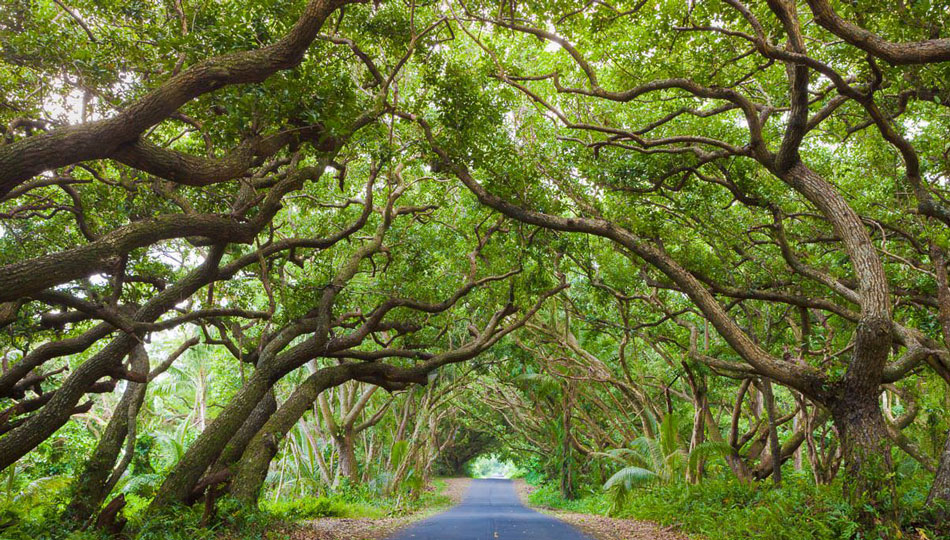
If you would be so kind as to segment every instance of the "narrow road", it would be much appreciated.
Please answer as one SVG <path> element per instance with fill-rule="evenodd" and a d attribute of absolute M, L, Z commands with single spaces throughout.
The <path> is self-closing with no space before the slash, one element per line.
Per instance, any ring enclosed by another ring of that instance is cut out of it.
<path fill-rule="evenodd" d="M 522 505 L 515 491 L 513 482 L 509 480 L 484 479 L 473 481 L 461 504 L 443 513 L 418 523 L 393 536 L 390 540 L 591 540 L 568 524 L 529 509 Z"/>

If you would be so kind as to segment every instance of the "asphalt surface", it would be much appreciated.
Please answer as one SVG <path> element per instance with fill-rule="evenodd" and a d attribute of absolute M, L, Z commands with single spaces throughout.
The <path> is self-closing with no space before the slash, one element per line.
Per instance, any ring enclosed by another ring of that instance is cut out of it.
<path fill-rule="evenodd" d="M 511 481 L 502 479 L 482 479 L 473 481 L 462 502 L 450 510 L 418 523 L 394 536 L 390 540 L 592 540 L 567 524 L 529 509 L 522 505 Z"/>

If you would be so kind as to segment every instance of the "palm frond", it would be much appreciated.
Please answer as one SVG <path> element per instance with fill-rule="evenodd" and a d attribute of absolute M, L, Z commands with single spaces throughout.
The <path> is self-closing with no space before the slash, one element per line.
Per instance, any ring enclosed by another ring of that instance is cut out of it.
<path fill-rule="evenodd" d="M 700 462 L 715 457 L 724 457 L 730 455 L 733 450 L 731 446 L 725 442 L 706 441 L 696 446 L 689 454 L 687 461 L 687 467 L 689 471 L 696 472 Z"/>
<path fill-rule="evenodd" d="M 662 452 L 664 456 L 668 456 L 674 453 L 679 447 L 679 424 L 678 417 L 674 414 L 668 414 L 663 419 L 660 425 L 659 434 L 659 440 Z"/>
<path fill-rule="evenodd" d="M 622 469 L 613 474 L 604 484 L 603 489 L 608 491 L 615 488 L 621 487 L 626 490 L 630 490 L 637 486 L 652 482 L 657 480 L 658 476 L 655 472 L 641 467 L 630 466 Z"/>

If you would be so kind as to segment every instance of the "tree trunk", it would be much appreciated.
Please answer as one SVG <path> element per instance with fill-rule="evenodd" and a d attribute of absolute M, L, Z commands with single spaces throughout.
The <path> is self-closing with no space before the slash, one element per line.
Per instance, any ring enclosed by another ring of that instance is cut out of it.
<path fill-rule="evenodd" d="M 142 341 L 139 335 L 123 333 L 115 337 L 110 343 L 79 366 L 66 379 L 43 409 L 27 419 L 24 423 L 0 438 L 0 471 L 5 469 L 46 440 L 69 420 L 77 403 L 99 379 L 109 375 L 121 366 L 122 360 Z M 178 302 L 194 293 L 211 279 L 211 270 L 217 267 L 224 250 L 216 247 L 211 249 L 204 263 L 186 276 L 151 299 L 136 313 L 135 320 L 141 322 L 151 322 L 157 319 Z"/>
<path fill-rule="evenodd" d="M 251 375 L 246 384 L 190 446 L 183 457 L 165 479 L 149 507 L 149 512 L 157 511 L 177 502 L 185 501 L 191 494 L 192 490 L 212 463 L 217 459 L 234 434 L 238 431 L 272 386 L 267 377 L 258 370 Z"/>
<path fill-rule="evenodd" d="M 271 462 L 278 450 L 280 441 L 310 408 L 319 395 L 326 389 L 346 382 L 351 376 L 348 366 L 335 366 L 319 370 L 308 377 L 277 410 L 251 440 L 238 463 L 232 467 L 234 474 L 230 487 L 230 494 L 247 505 L 256 505 Z"/>
<path fill-rule="evenodd" d="M 130 425 L 134 421 L 145 395 L 146 384 L 129 382 L 120 400 L 114 410 L 112 416 L 97 445 L 76 482 L 72 499 L 64 514 L 65 519 L 84 521 L 96 513 L 111 490 L 112 486 L 109 479 L 129 431 Z M 133 372 L 147 374 L 149 366 L 145 350 L 142 345 L 137 345 L 130 355 L 130 362 Z"/>
<path fill-rule="evenodd" d="M 212 472 L 216 472 L 231 466 L 240 459 L 251 440 L 277 410 L 277 404 L 273 390 L 270 390 L 258 404 L 244 423 L 227 444 L 213 465 Z"/>
<path fill-rule="evenodd" d="M 777 486 L 781 485 L 782 479 L 781 468 L 783 459 L 781 446 L 779 442 L 777 421 L 776 416 L 775 400 L 771 381 L 764 378 L 761 382 L 762 395 L 765 401 L 768 422 L 769 436 L 769 444 L 772 467 L 772 476 L 774 484 Z"/>
<path fill-rule="evenodd" d="M 355 433 L 351 427 L 343 427 L 340 433 L 334 434 L 332 438 L 339 455 L 339 461 L 340 475 L 352 484 L 357 484 L 359 481 L 359 467 L 356 459 L 355 446 Z"/>
<path fill-rule="evenodd" d="M 560 477 L 561 477 L 560 489 L 562 497 L 568 500 L 573 500 L 575 496 L 573 477 L 571 435 L 571 425 L 572 421 L 571 408 L 571 390 L 570 385 L 565 389 L 564 406 L 562 420 L 562 426 L 563 436 L 561 452 L 562 453 Z"/>
<path fill-rule="evenodd" d="M 705 378 L 701 375 L 697 377 L 685 362 L 683 365 L 686 371 L 689 384 L 693 397 L 694 416 L 688 450 L 690 454 L 705 442 L 705 424 L 706 416 L 705 411 L 708 406 L 707 390 Z M 691 484 L 697 484 L 704 475 L 705 463 L 700 459 L 695 468 L 687 467 L 686 474 L 686 481 Z"/>
<path fill-rule="evenodd" d="M 896 488 L 894 480 L 894 466 L 891 456 L 891 442 L 887 435 L 885 421 L 876 395 L 866 396 L 845 392 L 841 398 L 829 406 L 832 417 L 839 434 L 846 469 L 845 486 L 845 497 L 858 512 L 859 520 L 868 532 L 881 525 L 886 529 L 893 529 L 897 525 L 896 501 Z M 876 530 L 882 538 L 891 538 L 895 530 Z"/>
<path fill-rule="evenodd" d="M 941 534 L 950 532 L 950 433 L 949 431 L 933 483 L 927 499 L 927 505 L 935 510 L 934 522 L 944 529 L 936 531 Z"/>

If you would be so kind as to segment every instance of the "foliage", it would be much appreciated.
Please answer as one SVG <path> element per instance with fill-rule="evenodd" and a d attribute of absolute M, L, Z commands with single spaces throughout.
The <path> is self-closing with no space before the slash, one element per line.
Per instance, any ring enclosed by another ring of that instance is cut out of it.
<path fill-rule="evenodd" d="M 0 4 L 0 495 L 0 535 L 93 537 L 86 526 L 110 500 L 123 496 L 130 530 L 144 537 L 210 538 L 226 529 L 260 537 L 275 523 L 325 516 L 390 515 L 444 503 L 430 490 L 434 474 L 515 475 L 546 483 L 533 497 L 553 505 L 651 518 L 711 537 L 831 538 L 950 534 L 950 391 L 950 146 L 949 1 L 799 0 L 440 1 L 170 0 L 10 0 Z M 208 513 L 194 502 L 211 493 Z"/>

